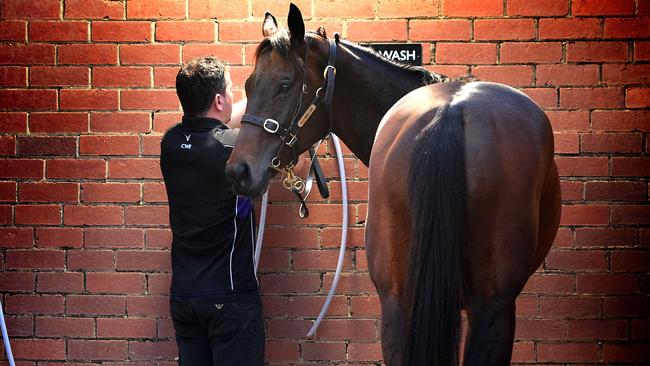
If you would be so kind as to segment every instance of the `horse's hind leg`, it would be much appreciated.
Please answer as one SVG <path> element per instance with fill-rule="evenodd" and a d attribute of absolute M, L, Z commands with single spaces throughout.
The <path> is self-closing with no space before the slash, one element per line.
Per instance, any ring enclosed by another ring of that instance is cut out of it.
<path fill-rule="evenodd" d="M 510 365 L 515 329 L 515 299 L 494 298 L 483 304 L 467 307 L 469 324 L 465 347 L 464 366 L 485 366 Z"/>
<path fill-rule="evenodd" d="M 403 349 L 405 318 L 405 311 L 395 296 L 388 294 L 380 294 L 382 309 L 381 332 L 381 337 L 382 351 L 385 363 L 389 366 L 396 366 L 401 364 L 403 359 Z"/>
<path fill-rule="evenodd" d="M 391 229 L 389 225 L 375 225 L 380 223 L 377 219 L 377 213 L 381 210 L 377 210 L 372 213 L 369 211 L 366 230 L 366 246 L 370 276 L 377 290 L 381 303 L 382 314 L 381 327 L 381 342 L 383 358 L 387 366 L 398 366 L 402 365 L 404 354 L 404 339 L 406 319 L 406 310 L 404 304 L 402 285 L 405 272 L 404 257 L 394 254 L 396 248 L 408 238 L 407 231 Z M 379 207 L 376 200 L 373 207 Z"/>
<path fill-rule="evenodd" d="M 406 200 L 401 192 L 385 192 L 384 188 L 389 185 L 371 169 L 368 214 L 366 224 L 366 250 L 370 277 L 374 284 L 381 301 L 382 312 L 381 329 L 381 342 L 384 361 L 387 366 L 398 366 L 402 365 L 404 354 L 404 332 L 406 321 L 406 312 L 404 294 L 404 278 L 406 274 L 406 266 L 408 245 L 410 237 L 410 224 L 405 214 L 407 209 L 401 206 Z"/>

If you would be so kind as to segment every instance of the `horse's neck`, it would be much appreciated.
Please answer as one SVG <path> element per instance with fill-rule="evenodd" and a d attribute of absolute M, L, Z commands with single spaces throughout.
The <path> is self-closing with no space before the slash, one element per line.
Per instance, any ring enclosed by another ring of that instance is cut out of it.
<path fill-rule="evenodd" d="M 350 150 L 367 166 L 369 162 L 372 147 L 379 123 L 386 112 L 404 95 L 422 85 L 422 80 L 412 73 L 389 65 L 385 65 L 381 61 L 362 55 L 361 60 L 348 52 L 341 52 L 337 62 L 337 74 L 333 105 L 333 132 L 342 139 Z"/>

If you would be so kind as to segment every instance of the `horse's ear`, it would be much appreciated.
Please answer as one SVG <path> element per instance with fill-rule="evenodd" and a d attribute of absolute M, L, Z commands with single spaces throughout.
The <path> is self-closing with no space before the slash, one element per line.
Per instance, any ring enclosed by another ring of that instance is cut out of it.
<path fill-rule="evenodd" d="M 273 35 L 278 30 L 278 26 L 276 18 L 269 12 L 265 12 L 265 19 L 263 23 L 263 33 L 264 37 L 269 37 Z"/>
<path fill-rule="evenodd" d="M 291 37 L 291 42 L 292 46 L 299 45 L 304 41 L 305 31 L 305 27 L 302 15 L 299 9 L 295 4 L 291 3 L 289 12 L 288 17 L 288 24 Z"/>

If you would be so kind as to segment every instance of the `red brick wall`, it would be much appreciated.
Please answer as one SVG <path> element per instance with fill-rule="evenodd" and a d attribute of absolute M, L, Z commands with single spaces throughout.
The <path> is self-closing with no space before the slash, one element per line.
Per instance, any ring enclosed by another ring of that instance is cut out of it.
<path fill-rule="evenodd" d="M 138 0 L 0 0 L 0 288 L 19 365 L 96 364 L 171 365 L 176 354 L 168 312 L 169 250 L 168 212 L 157 159 L 160 135 L 181 116 L 173 87 L 175 73 L 183 60 L 210 53 L 229 61 L 238 91 L 251 68 L 252 53 L 261 36 L 261 18 L 266 8 L 284 16 L 289 4 L 269 1 Z M 518 301 L 517 341 L 514 348 L 514 363 L 594 364 L 631 363 L 650 360 L 650 310 L 648 173 L 650 169 L 647 134 L 650 129 L 650 1 L 646 0 L 355 0 L 300 0 L 299 4 L 311 30 L 320 25 L 356 41 L 409 41 L 422 43 L 428 68 L 456 76 L 469 74 L 519 87 L 546 109 L 556 132 L 557 160 L 562 177 L 564 212 L 557 242 L 540 270 L 531 279 Z M 290 196 L 275 187 L 261 268 L 268 334 L 267 360 L 273 364 L 379 364 L 378 300 L 368 279 L 361 221 L 365 219 L 367 169 L 347 155 L 352 229 L 344 275 L 329 315 L 314 341 L 303 338 L 332 281 L 340 232 L 340 196 L 333 157 L 323 160 L 334 193 L 332 201 L 313 202 L 309 220 L 300 220 Z"/>

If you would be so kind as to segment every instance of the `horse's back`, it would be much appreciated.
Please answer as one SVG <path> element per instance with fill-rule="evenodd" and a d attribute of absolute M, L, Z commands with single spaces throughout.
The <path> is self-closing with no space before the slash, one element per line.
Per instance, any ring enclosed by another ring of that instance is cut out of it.
<path fill-rule="evenodd" d="M 379 126 L 373 147 L 373 154 L 383 155 L 389 147 L 395 149 L 401 144 L 413 147 L 412 142 L 425 127 L 430 124 L 439 108 L 453 108 L 462 110 L 467 143 L 481 143 L 472 134 L 488 134 L 493 139 L 505 139 L 505 143 L 515 144 L 520 149 L 538 149 L 535 153 L 545 155 L 546 159 L 552 157 L 553 139 L 550 124 L 546 116 L 536 103 L 520 91 L 502 84 L 486 82 L 473 82 L 467 83 L 452 82 L 433 84 L 419 88 L 404 96 L 387 112 Z"/>
<path fill-rule="evenodd" d="M 465 152 L 467 163 L 468 184 L 470 192 L 491 182 L 502 185 L 504 179 L 510 176 L 509 172 L 516 170 L 519 177 L 514 179 L 518 182 L 526 181 L 524 176 L 529 175 L 531 180 L 544 175 L 552 161 L 553 155 L 553 137 L 550 124 L 545 114 L 528 96 L 513 88 L 500 84 L 484 82 L 473 82 L 469 83 L 451 82 L 430 85 L 416 89 L 402 98 L 387 112 L 379 126 L 372 152 L 370 168 L 379 171 L 390 170 L 396 167 L 408 168 L 403 161 L 409 161 L 419 134 L 433 121 L 440 108 L 455 109 L 462 114 L 465 133 Z M 403 180 L 399 186 L 404 186 L 406 180 Z M 381 165 L 391 168 L 381 169 Z M 481 180 L 470 179 L 475 176 Z"/>

